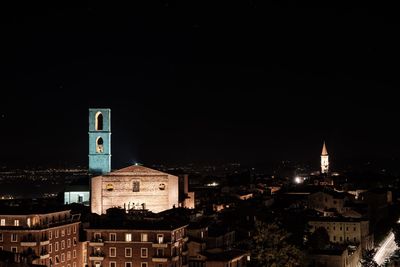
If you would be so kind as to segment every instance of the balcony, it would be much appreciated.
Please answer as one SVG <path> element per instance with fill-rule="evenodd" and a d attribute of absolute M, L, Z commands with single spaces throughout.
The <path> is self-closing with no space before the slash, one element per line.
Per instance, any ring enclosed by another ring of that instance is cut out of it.
<path fill-rule="evenodd" d="M 168 246 L 168 244 L 166 243 L 153 243 L 152 246 L 154 248 L 167 248 Z"/>
<path fill-rule="evenodd" d="M 35 246 L 37 245 L 37 241 L 36 241 L 35 237 L 30 234 L 29 235 L 23 236 L 20 243 L 21 246 L 26 246 L 30 247 Z"/>
<path fill-rule="evenodd" d="M 155 262 L 168 262 L 168 257 L 166 256 L 159 256 L 155 255 L 154 257 L 153 255 L 152 261 Z"/>
<path fill-rule="evenodd" d="M 51 242 L 48 240 L 43 240 L 39 242 L 41 243 L 39 244 L 42 246 L 47 245 Z"/>
<path fill-rule="evenodd" d="M 32 247 L 37 245 L 37 242 L 35 241 L 21 241 L 20 245 L 24 247 Z"/>
<path fill-rule="evenodd" d="M 179 261 L 179 255 L 172 257 L 172 261 Z"/>
<path fill-rule="evenodd" d="M 89 260 L 92 261 L 100 261 L 104 260 L 105 254 L 106 253 L 100 252 L 96 252 L 91 254 L 90 253 Z"/>
<path fill-rule="evenodd" d="M 95 239 L 91 239 L 93 240 L 89 241 L 89 246 L 95 246 L 93 247 L 100 246 L 104 246 L 104 240 L 101 238 L 97 238 Z"/>
<path fill-rule="evenodd" d="M 49 254 L 47 251 L 45 254 L 41 254 L 40 257 L 40 259 L 45 259 L 49 258 Z"/>

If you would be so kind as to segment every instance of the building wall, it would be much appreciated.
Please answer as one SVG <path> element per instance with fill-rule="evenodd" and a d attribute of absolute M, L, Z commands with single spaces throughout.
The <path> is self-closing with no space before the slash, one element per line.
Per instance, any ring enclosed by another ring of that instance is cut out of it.
<path fill-rule="evenodd" d="M 99 214 L 106 213 L 106 210 L 113 207 L 131 208 L 142 209 L 142 205 L 144 202 L 146 210 L 147 209 L 154 212 L 160 212 L 174 207 L 178 207 L 178 177 L 166 174 L 164 175 L 109 175 L 96 177 L 92 179 L 92 211 Z M 133 192 L 133 183 L 138 181 L 140 189 L 139 192 Z"/>
<path fill-rule="evenodd" d="M 326 209 L 335 208 L 339 213 L 343 212 L 344 203 L 345 199 L 339 198 L 335 198 L 329 194 L 327 194 L 323 192 L 318 192 L 309 196 L 309 207 L 322 210 Z"/>
<path fill-rule="evenodd" d="M 310 221 L 308 225 L 312 226 L 311 232 L 313 232 L 320 227 L 322 227 L 326 229 L 329 235 L 331 242 L 336 243 L 342 244 L 347 243 L 354 243 L 361 244 L 362 250 L 368 250 L 373 248 L 373 236 L 369 232 L 369 221 L 350 222 L 330 221 Z"/>
<path fill-rule="evenodd" d="M 186 244 L 187 240 L 185 237 L 186 232 L 184 228 L 169 231 L 141 230 L 143 231 L 124 229 L 126 230 L 100 229 L 87 229 L 88 247 L 88 260 L 89 266 L 94 266 L 99 263 L 103 266 L 110 266 L 110 262 L 115 262 L 115 267 L 126 267 L 126 263 L 130 262 L 132 267 L 141 267 L 141 263 L 147 263 L 147 267 L 161 267 L 174 266 L 179 267 L 187 264 L 187 248 Z M 141 234 L 147 234 L 148 241 L 141 241 Z M 164 241 L 160 244 L 157 235 L 163 234 Z M 126 234 L 132 234 L 132 241 L 126 241 Z M 89 242 L 96 240 L 94 236 L 101 236 L 101 242 Z M 116 241 L 111 240 L 110 234 L 116 234 Z M 147 249 L 147 255 L 142 255 L 142 249 Z M 111 249 L 115 249 L 115 256 L 111 254 Z M 126 255 L 126 249 L 132 252 Z M 93 257 L 97 255 L 101 255 L 104 257 Z M 158 254 L 163 250 L 162 254 Z"/>
<path fill-rule="evenodd" d="M 79 242 L 79 222 L 67 223 L 59 223 L 62 225 L 51 227 L 38 227 L 30 228 L 23 224 L 22 221 L 26 221 L 27 217 L 26 215 L 24 220 L 22 216 L 7 216 L 8 220 L 14 220 L 15 217 L 21 220 L 21 226 L 14 229 L 7 226 L 3 227 L 0 227 L 0 248 L 5 251 L 14 251 L 18 253 L 29 251 L 40 257 L 32 263 L 50 266 L 52 262 L 52 266 L 69 267 L 80 267 L 84 266 L 82 260 L 82 253 L 81 246 Z M 60 262 L 55 262 L 57 258 Z M 0 216 L 0 218 L 4 218 L 4 216 Z"/>

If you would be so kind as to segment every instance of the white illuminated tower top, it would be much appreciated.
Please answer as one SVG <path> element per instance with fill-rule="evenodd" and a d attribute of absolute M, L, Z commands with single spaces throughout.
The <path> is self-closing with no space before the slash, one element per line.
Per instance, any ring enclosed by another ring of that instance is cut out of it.
<path fill-rule="evenodd" d="M 328 153 L 327 151 L 325 142 L 324 141 L 321 156 L 321 173 L 323 174 L 327 174 L 329 171 L 329 158 Z"/>

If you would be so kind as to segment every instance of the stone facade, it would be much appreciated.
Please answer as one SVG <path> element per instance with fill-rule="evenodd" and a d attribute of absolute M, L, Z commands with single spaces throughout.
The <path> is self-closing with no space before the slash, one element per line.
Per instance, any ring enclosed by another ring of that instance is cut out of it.
<path fill-rule="evenodd" d="M 152 169 L 141 166 L 134 165 L 126 168 L 111 172 L 111 173 L 92 178 L 91 189 L 91 207 L 93 213 L 101 214 L 105 214 L 107 209 L 115 207 L 119 207 L 127 209 L 147 209 L 153 212 L 160 212 L 174 207 L 178 207 L 178 177 Z"/>
<path fill-rule="evenodd" d="M 351 218 L 331 217 L 322 217 L 309 221 L 309 224 L 311 227 L 310 231 L 312 232 L 321 227 L 326 229 L 329 235 L 330 241 L 334 243 L 341 244 L 360 244 L 362 250 L 370 250 L 374 248 L 373 234 L 369 230 L 369 221 L 366 219 Z"/>

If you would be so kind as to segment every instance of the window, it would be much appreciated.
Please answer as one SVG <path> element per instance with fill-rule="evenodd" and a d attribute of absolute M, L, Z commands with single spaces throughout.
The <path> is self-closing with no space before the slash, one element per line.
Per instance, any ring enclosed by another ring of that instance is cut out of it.
<path fill-rule="evenodd" d="M 17 247 L 11 247 L 11 252 L 16 253 L 18 252 Z"/>
<path fill-rule="evenodd" d="M 114 261 L 110 261 L 109 263 L 109 267 L 116 267 L 116 262 Z"/>
<path fill-rule="evenodd" d="M 132 267 L 132 262 L 125 262 L 125 267 Z"/>
<path fill-rule="evenodd" d="M 56 264 L 60 263 L 60 260 L 58 255 L 56 255 L 55 258 L 55 262 Z"/>
<path fill-rule="evenodd" d="M 125 257 L 132 257 L 132 248 L 125 248 Z"/>
<path fill-rule="evenodd" d="M 342 227 L 340 227 L 340 230 L 342 230 Z"/>
<path fill-rule="evenodd" d="M 52 253 L 52 244 L 50 242 L 49 247 L 49 253 Z"/>
<path fill-rule="evenodd" d="M 344 238 L 340 237 L 340 241 L 343 241 L 343 239 Z"/>
<path fill-rule="evenodd" d="M 110 241 L 116 241 L 116 233 L 110 233 L 109 237 Z"/>
<path fill-rule="evenodd" d="M 109 247 L 109 251 L 110 257 L 116 257 L 116 248 L 115 247 L 111 247 L 110 249 Z"/>
<path fill-rule="evenodd" d="M 160 257 L 163 257 L 164 255 L 164 249 L 162 248 L 158 248 L 156 251 L 156 255 Z"/>
<path fill-rule="evenodd" d="M 146 248 L 141 248 L 141 257 L 143 258 L 147 258 L 148 256 L 148 249 Z"/>
<path fill-rule="evenodd" d="M 50 231 L 48 232 L 49 240 L 53 239 L 52 238 L 52 231 Z"/>
<path fill-rule="evenodd" d="M 61 255 L 61 262 L 65 262 L 65 255 L 63 252 Z"/>
<path fill-rule="evenodd" d="M 18 235 L 14 233 L 12 234 L 11 235 L 11 242 L 17 242 L 18 236 Z"/>
<path fill-rule="evenodd" d="M 163 242 L 164 235 L 162 234 L 157 234 L 157 240 L 159 244 L 162 244 Z"/>
<path fill-rule="evenodd" d="M 64 237 L 65 235 L 65 229 L 62 229 L 61 232 L 61 236 Z"/>
<path fill-rule="evenodd" d="M 94 233 L 94 240 L 97 241 L 101 241 L 101 233 Z"/>
<path fill-rule="evenodd" d="M 126 234 L 125 235 L 125 241 L 127 242 L 131 242 L 132 240 L 132 234 L 128 233 Z"/>
<path fill-rule="evenodd" d="M 59 249 L 59 242 L 55 242 L 55 251 L 58 251 Z"/>
<path fill-rule="evenodd" d="M 333 240 L 336 241 L 336 236 L 333 236 Z"/>
<path fill-rule="evenodd" d="M 14 221 L 14 226 L 19 226 L 19 221 L 20 220 L 16 219 Z"/>
<path fill-rule="evenodd" d="M 65 240 L 62 240 L 61 243 L 61 249 L 65 249 Z"/>
<path fill-rule="evenodd" d="M 3 235 L 4 234 L 0 233 L 0 242 L 4 241 L 3 240 Z"/>
<path fill-rule="evenodd" d="M 71 233 L 71 227 L 68 227 L 67 230 L 67 235 L 70 235 Z"/>
<path fill-rule="evenodd" d="M 31 227 L 31 219 L 29 218 L 27 218 L 27 223 L 28 227 Z"/>
<path fill-rule="evenodd" d="M 67 260 L 70 260 L 71 258 L 71 253 L 69 250 L 67 253 Z"/>
<path fill-rule="evenodd" d="M 148 242 L 148 237 L 147 233 L 142 233 L 141 236 L 141 242 Z"/>
<path fill-rule="evenodd" d="M 353 238 L 354 242 L 356 242 L 356 237 Z"/>
<path fill-rule="evenodd" d="M 55 230 L 55 238 L 58 238 L 59 234 L 59 230 Z"/>
<path fill-rule="evenodd" d="M 356 231 L 356 227 L 354 227 L 353 230 Z"/>
<path fill-rule="evenodd" d="M 67 247 L 70 248 L 71 246 L 71 239 L 68 239 L 67 242 Z"/>
<path fill-rule="evenodd" d="M 76 250 L 73 250 L 73 255 L 72 253 L 74 259 L 75 257 L 76 259 Z"/>
<path fill-rule="evenodd" d="M 132 191 L 135 192 L 139 192 L 140 190 L 140 182 L 138 181 L 133 181 L 133 186 Z"/>
<path fill-rule="evenodd" d="M 97 112 L 95 118 L 95 130 L 99 131 L 103 130 L 103 116 L 101 112 Z"/>
<path fill-rule="evenodd" d="M 337 227 L 333 226 L 333 230 L 337 229 L 335 228 Z"/>
<path fill-rule="evenodd" d="M 148 267 L 148 263 L 146 262 L 142 262 L 141 265 L 141 267 Z"/>
<path fill-rule="evenodd" d="M 98 137 L 96 141 L 96 153 L 102 153 L 104 152 L 104 148 L 103 143 L 104 143 L 102 138 L 100 137 Z"/>
<path fill-rule="evenodd" d="M 0 222 L 0 226 L 5 226 L 5 219 L 1 219 Z"/>
<path fill-rule="evenodd" d="M 76 267 L 76 262 L 73 262 L 73 267 Z"/>
<path fill-rule="evenodd" d="M 77 245 L 77 241 L 75 236 L 73 239 L 73 246 L 76 246 Z"/>
<path fill-rule="evenodd" d="M 346 227 L 346 231 L 350 230 L 348 229 L 350 228 Z"/>
<path fill-rule="evenodd" d="M 76 231 L 76 225 L 74 225 L 73 228 L 73 232 L 75 235 Z"/>

